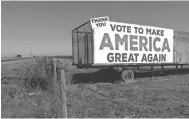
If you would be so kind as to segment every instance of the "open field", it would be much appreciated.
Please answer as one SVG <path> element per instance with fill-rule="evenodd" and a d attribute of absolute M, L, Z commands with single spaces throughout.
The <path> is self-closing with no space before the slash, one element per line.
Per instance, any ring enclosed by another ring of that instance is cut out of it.
<path fill-rule="evenodd" d="M 33 58 L 26 57 L 24 58 L 3 58 L 2 57 L 1 62 L 14 61 L 23 60 L 27 59 L 31 59 Z"/>
<path fill-rule="evenodd" d="M 28 63 L 30 63 L 34 60 L 32 59 L 25 59 L 21 60 L 17 60 L 13 61 L 1 62 L 1 70 L 2 68 L 1 74 L 1 78 L 6 77 L 12 77 L 16 76 L 17 73 L 19 68 L 24 65 Z"/>
<path fill-rule="evenodd" d="M 113 84 L 108 82 L 89 84 L 84 83 L 76 84 L 70 84 L 68 83 L 66 91 L 67 91 L 67 99 L 68 117 L 76 118 L 83 117 L 87 118 L 104 117 L 104 118 L 109 117 L 125 118 L 128 117 L 157 117 L 161 118 L 166 117 L 175 117 L 173 118 L 181 117 L 185 118 L 189 117 L 189 74 L 172 74 L 172 75 L 152 77 L 147 77 L 143 78 L 139 76 L 135 80 L 126 82 L 125 84 L 117 83 Z M 16 91 L 20 89 L 19 85 L 17 85 L 17 81 L 14 78 L 16 75 L 19 67 L 24 65 L 26 63 L 30 63 L 33 61 L 31 60 L 23 61 L 8 63 L 2 63 L 1 77 L 6 77 L 1 81 L 2 85 L 1 89 L 2 91 L 1 102 L 2 106 L 1 111 L 2 117 L 8 117 L 6 118 L 15 117 L 44 117 L 52 117 L 55 110 L 52 104 L 52 100 L 53 96 L 48 91 L 28 88 L 25 89 L 22 96 L 18 96 Z M 89 72 L 87 73 L 92 73 L 100 69 L 77 69 L 73 66 L 71 66 L 71 60 L 65 59 L 60 61 L 63 66 L 66 66 L 66 80 L 70 80 L 72 76 L 73 72 L 82 73 Z M 7 77 L 11 77 L 10 79 Z"/>

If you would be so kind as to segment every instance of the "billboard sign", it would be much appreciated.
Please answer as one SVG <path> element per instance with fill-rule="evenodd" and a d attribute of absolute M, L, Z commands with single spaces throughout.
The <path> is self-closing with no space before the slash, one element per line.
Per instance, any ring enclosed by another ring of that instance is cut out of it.
<path fill-rule="evenodd" d="M 147 63 L 173 63 L 173 52 L 174 34 L 174 30 L 170 29 L 156 27 L 133 24 L 124 23 L 116 22 L 109 21 L 109 17 L 101 17 L 99 18 L 94 18 L 90 19 L 91 23 L 94 33 L 94 64 L 114 64 Z M 101 25 L 97 24 L 100 23 Z"/>

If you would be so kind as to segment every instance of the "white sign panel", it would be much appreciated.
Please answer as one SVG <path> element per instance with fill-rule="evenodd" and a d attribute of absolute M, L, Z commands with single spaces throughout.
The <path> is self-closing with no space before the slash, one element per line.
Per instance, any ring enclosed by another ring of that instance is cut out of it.
<path fill-rule="evenodd" d="M 173 63 L 173 53 L 174 31 L 171 29 L 161 28 L 148 26 L 144 26 L 133 24 L 115 22 L 107 21 L 105 22 L 108 23 L 108 26 L 97 27 L 94 25 L 92 25 L 94 29 L 94 64 L 120 64 L 141 63 Z"/>
<path fill-rule="evenodd" d="M 104 17 L 92 18 L 90 20 L 92 28 L 93 29 L 100 28 L 108 26 L 109 28 L 109 17 L 107 16 Z"/>

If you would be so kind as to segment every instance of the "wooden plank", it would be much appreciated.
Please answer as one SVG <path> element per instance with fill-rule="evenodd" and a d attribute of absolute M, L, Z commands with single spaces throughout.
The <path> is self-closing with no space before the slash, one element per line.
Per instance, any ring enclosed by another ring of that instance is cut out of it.
<path fill-rule="evenodd" d="M 75 63 L 74 59 L 75 60 L 74 47 L 74 43 L 73 39 L 74 41 L 73 30 L 72 33 L 72 54 L 73 58 L 72 63 Z"/>
<path fill-rule="evenodd" d="M 59 71 L 60 75 L 60 87 L 61 101 L 61 111 L 62 113 L 61 118 L 67 118 L 67 101 L 66 96 L 66 92 L 65 88 L 66 90 L 65 78 L 65 74 L 64 70 L 61 70 Z"/>
<path fill-rule="evenodd" d="M 86 34 L 84 33 L 91 34 L 91 32 L 83 31 L 77 31 L 79 32 L 76 31 L 75 33 L 79 33 Z"/>
<path fill-rule="evenodd" d="M 91 49 L 92 53 L 92 63 L 91 64 L 95 63 L 94 62 L 94 41 L 93 30 L 91 26 L 91 39 L 92 49 L 91 47 L 92 51 Z"/>
<path fill-rule="evenodd" d="M 77 42 L 78 52 L 77 50 L 78 56 L 78 64 L 80 64 L 79 53 L 79 40 L 78 36 L 79 38 L 78 33 L 78 28 L 77 31 Z"/>
<path fill-rule="evenodd" d="M 91 64 L 92 64 L 92 37 L 91 39 L 92 34 L 89 34 L 88 37 L 88 53 L 87 51 L 88 55 L 88 63 Z"/>
<path fill-rule="evenodd" d="M 85 25 L 91 21 L 86 21 L 86 22 L 82 24 L 73 30 L 78 30 L 79 28 L 84 26 Z"/>
<path fill-rule="evenodd" d="M 53 59 L 53 83 L 56 84 L 57 82 L 57 76 L 56 63 L 56 59 Z"/>
<path fill-rule="evenodd" d="M 86 55 L 87 59 L 86 58 L 87 61 L 87 65 L 89 63 L 88 58 L 89 60 L 88 55 L 89 57 L 88 52 L 89 49 L 88 44 L 88 35 L 90 34 L 87 34 L 86 39 L 86 48 L 87 46 L 86 50 L 87 48 L 86 53 L 87 57 Z"/>

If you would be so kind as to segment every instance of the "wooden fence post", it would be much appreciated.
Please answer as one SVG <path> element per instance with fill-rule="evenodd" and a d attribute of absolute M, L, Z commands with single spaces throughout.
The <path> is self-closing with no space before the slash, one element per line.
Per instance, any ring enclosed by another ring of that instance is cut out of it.
<path fill-rule="evenodd" d="M 57 86 L 60 86 L 58 85 L 59 83 L 58 82 L 57 79 L 58 79 L 58 74 L 57 74 L 58 72 L 57 72 L 57 63 L 56 62 L 57 60 L 55 58 L 53 58 L 53 87 L 55 90 L 54 91 L 59 91 L 59 90 L 57 90 Z M 60 117 L 59 109 L 60 107 L 57 107 L 58 108 L 57 116 L 59 118 Z M 59 89 L 59 88 L 58 88 Z"/>
<path fill-rule="evenodd" d="M 57 76 L 56 65 L 56 61 L 57 60 L 53 59 L 53 81 L 55 85 L 57 82 Z"/>
<path fill-rule="evenodd" d="M 61 109 L 62 113 L 61 118 L 67 118 L 67 106 L 66 91 L 65 77 L 65 73 L 64 70 L 61 70 L 59 71 L 60 75 L 60 88 L 61 102 Z"/>

